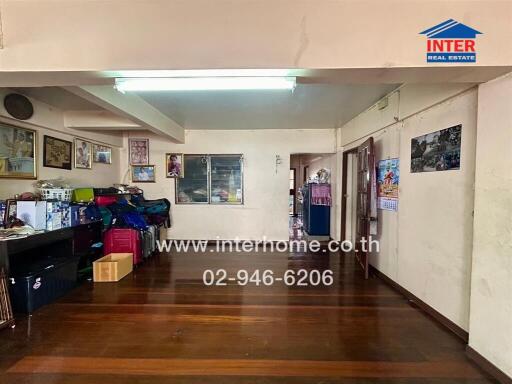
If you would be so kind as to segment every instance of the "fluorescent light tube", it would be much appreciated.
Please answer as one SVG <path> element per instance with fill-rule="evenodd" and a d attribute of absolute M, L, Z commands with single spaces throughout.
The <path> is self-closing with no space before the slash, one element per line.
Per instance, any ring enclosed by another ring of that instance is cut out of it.
<path fill-rule="evenodd" d="M 280 89 L 287 90 L 291 90 L 295 88 L 296 82 L 296 77 L 172 77 L 170 78 L 116 78 L 115 84 L 117 89 L 122 92 L 131 91 L 194 91 L 217 90 L 276 90 Z"/>

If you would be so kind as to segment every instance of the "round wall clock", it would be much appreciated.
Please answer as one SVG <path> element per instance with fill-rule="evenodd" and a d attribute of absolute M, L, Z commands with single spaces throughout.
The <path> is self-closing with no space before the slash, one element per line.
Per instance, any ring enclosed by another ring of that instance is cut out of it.
<path fill-rule="evenodd" d="M 29 99 L 21 94 L 12 93 L 5 96 L 4 101 L 4 106 L 7 112 L 12 116 L 17 119 L 22 120 L 26 120 L 32 117 L 34 112 L 33 106 Z"/>

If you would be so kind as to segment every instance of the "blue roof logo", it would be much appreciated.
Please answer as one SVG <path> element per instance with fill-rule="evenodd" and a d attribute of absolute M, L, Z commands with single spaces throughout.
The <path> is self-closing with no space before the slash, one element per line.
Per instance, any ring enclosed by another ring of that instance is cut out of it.
<path fill-rule="evenodd" d="M 420 33 L 425 35 L 429 38 L 442 39 L 474 39 L 477 35 L 482 33 L 468 26 L 456 21 L 452 19 L 450 19 L 443 22 Z"/>

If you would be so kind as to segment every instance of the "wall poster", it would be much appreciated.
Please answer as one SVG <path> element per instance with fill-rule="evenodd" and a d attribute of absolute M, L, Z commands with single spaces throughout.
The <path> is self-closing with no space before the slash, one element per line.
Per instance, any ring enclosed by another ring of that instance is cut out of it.
<path fill-rule="evenodd" d="M 378 208 L 384 210 L 398 211 L 398 205 L 399 171 L 399 159 L 396 158 L 378 161 L 377 177 L 378 189 L 377 193 L 378 199 Z"/>
<path fill-rule="evenodd" d="M 452 127 L 414 138 L 411 141 L 411 173 L 415 173 L 436 171 L 455 170 L 460 169 L 461 132 L 462 125 L 457 125 Z"/>

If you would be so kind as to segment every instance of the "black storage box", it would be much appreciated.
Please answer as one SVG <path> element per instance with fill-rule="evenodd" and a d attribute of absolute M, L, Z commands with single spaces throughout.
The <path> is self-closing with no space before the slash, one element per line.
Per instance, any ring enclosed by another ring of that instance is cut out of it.
<path fill-rule="evenodd" d="M 76 286 L 77 282 L 77 275 L 78 259 L 72 258 L 48 258 L 42 261 L 34 262 L 24 267 L 23 271 L 11 271 L 10 286 L 10 293 L 12 305 L 14 312 L 23 313 L 31 313 L 41 306 L 48 304 L 65 294 Z"/>

